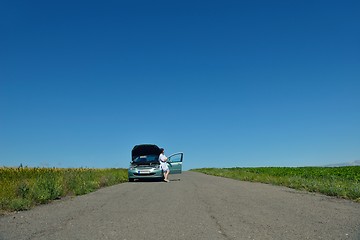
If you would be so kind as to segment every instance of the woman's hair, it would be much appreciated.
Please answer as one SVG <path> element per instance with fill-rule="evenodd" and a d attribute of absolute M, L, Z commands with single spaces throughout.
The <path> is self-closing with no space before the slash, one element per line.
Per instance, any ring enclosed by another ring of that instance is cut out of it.
<path fill-rule="evenodd" d="M 160 148 L 160 153 L 164 152 L 164 148 Z"/>

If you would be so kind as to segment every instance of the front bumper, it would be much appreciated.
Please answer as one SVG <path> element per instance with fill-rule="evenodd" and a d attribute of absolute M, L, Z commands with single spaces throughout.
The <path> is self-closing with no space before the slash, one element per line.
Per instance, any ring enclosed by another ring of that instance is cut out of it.
<path fill-rule="evenodd" d="M 163 178 L 163 173 L 161 169 L 157 168 L 134 168 L 132 169 L 128 169 L 128 178 L 131 179 L 159 179 Z"/>

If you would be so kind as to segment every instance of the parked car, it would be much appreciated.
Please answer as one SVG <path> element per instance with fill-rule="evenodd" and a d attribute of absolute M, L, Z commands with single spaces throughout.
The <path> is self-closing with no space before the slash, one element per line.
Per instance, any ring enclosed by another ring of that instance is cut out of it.
<path fill-rule="evenodd" d="M 156 145 L 152 144 L 143 144 L 134 146 L 131 152 L 132 160 L 130 163 L 130 166 L 128 170 L 128 176 L 129 182 L 133 182 L 136 179 L 153 179 L 162 180 L 164 179 L 163 172 L 160 168 L 159 156 L 161 152 L 160 148 Z M 181 174 L 182 170 L 183 153 L 179 152 L 168 156 L 168 163 L 170 171 L 170 175 L 175 174 Z"/>

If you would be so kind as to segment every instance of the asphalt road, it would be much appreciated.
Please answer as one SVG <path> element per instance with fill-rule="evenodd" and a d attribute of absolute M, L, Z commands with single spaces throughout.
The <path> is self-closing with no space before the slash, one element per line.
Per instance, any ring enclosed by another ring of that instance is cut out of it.
<path fill-rule="evenodd" d="M 345 200 L 263 184 L 244 182 L 205 175 L 200 173 L 184 172 L 179 180 L 173 175 L 171 183 L 159 182 L 144 182 L 126 183 L 102 189 L 87 195 L 59 200 L 47 205 L 39 206 L 29 211 L 16 213 L 0 217 L 0 239 L 5 240 L 12 239 L 16 240 L 29 239 L 39 240 L 56 239 L 114 239 L 118 240 L 161 239 L 268 239 L 292 239 L 324 239 L 328 240 L 351 239 L 360 240 L 360 204 Z"/>

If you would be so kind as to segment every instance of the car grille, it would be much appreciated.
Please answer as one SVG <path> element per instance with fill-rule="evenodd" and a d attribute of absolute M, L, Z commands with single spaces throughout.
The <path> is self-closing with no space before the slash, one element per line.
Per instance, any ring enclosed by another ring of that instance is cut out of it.
<path fill-rule="evenodd" d="M 149 176 L 157 174 L 153 172 L 151 173 L 132 173 L 136 176 Z"/>

